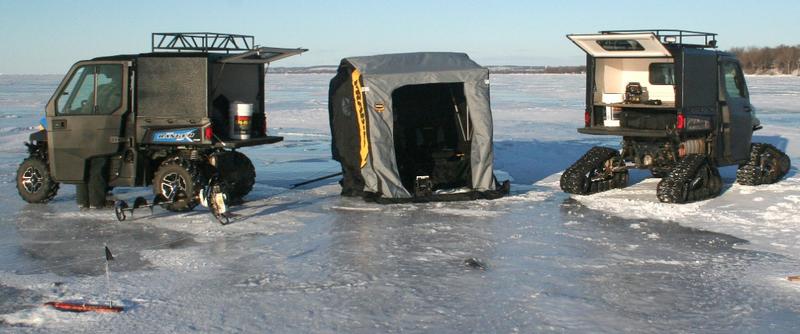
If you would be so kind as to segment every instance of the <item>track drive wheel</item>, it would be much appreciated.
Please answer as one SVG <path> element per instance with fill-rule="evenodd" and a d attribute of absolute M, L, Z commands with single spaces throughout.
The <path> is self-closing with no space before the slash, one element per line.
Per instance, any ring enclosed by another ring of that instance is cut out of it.
<path fill-rule="evenodd" d="M 739 167 L 737 174 L 737 182 L 742 185 L 754 186 L 758 185 L 775 183 L 784 177 L 788 172 L 791 166 L 790 158 L 784 153 L 772 145 L 763 143 L 753 143 L 751 146 L 750 160 L 745 164 Z"/>
<path fill-rule="evenodd" d="M 171 211 L 177 212 L 190 211 L 198 204 L 197 196 L 205 183 L 205 179 L 196 165 L 188 160 L 177 158 L 171 158 L 164 161 L 155 173 L 153 181 L 153 191 L 156 197 L 162 196 L 167 202 L 163 204 L 163 207 Z"/>
<path fill-rule="evenodd" d="M 722 181 L 718 169 L 710 164 L 704 155 L 694 154 L 690 154 L 677 163 L 670 173 L 660 181 L 657 187 L 657 197 L 661 202 L 670 203 L 686 203 L 703 200 L 718 196 L 722 188 Z"/>
<path fill-rule="evenodd" d="M 56 196 L 59 187 L 59 183 L 54 181 L 50 173 L 47 161 L 37 156 L 30 156 L 23 161 L 18 167 L 16 179 L 16 184 L 19 195 L 27 202 L 32 203 L 46 203 Z"/>
<path fill-rule="evenodd" d="M 216 154 L 216 167 L 220 181 L 224 186 L 223 190 L 231 204 L 238 204 L 242 202 L 242 198 L 252 191 L 256 175 L 254 166 L 249 158 L 242 153 L 235 151 L 224 151 Z"/>
<path fill-rule="evenodd" d="M 562 190 L 568 193 L 584 195 L 591 194 L 617 188 L 622 188 L 626 186 L 628 181 L 628 172 L 622 159 L 618 151 L 614 149 L 605 147 L 593 147 L 562 174 L 560 181 L 560 186 Z"/>

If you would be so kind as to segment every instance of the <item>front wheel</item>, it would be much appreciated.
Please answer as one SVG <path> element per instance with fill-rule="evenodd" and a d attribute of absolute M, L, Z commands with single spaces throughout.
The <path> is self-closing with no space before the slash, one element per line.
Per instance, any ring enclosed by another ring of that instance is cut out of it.
<path fill-rule="evenodd" d="M 47 162 L 39 157 L 31 156 L 23 161 L 20 165 L 17 171 L 17 187 L 19 195 L 26 201 L 30 203 L 44 203 L 48 202 L 55 197 L 59 188 L 59 183 L 54 181 L 51 176 Z"/>
<path fill-rule="evenodd" d="M 737 182 L 742 185 L 753 186 L 764 184 L 771 184 L 776 182 L 783 178 L 788 172 L 791 166 L 790 158 L 786 154 L 770 144 L 758 143 L 753 143 L 751 146 L 750 160 L 745 164 L 739 167 L 737 174 Z"/>
<path fill-rule="evenodd" d="M 162 205 L 168 210 L 178 212 L 191 211 L 198 203 L 197 197 L 205 182 L 205 180 L 196 165 L 190 161 L 182 159 L 177 158 L 164 161 L 154 175 L 153 186 L 153 193 L 167 202 Z"/>

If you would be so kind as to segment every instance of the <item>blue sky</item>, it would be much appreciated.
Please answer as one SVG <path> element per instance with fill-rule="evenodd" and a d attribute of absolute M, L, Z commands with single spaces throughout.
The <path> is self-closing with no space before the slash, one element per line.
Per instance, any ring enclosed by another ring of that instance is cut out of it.
<path fill-rule="evenodd" d="M 464 51 L 482 65 L 575 65 L 583 62 L 583 53 L 563 37 L 568 33 L 585 33 L 611 29 L 669 28 L 718 32 L 720 48 L 726 49 L 734 46 L 772 46 L 780 44 L 800 44 L 800 30 L 797 26 L 800 1 L 779 0 L 771 1 L 664 1 L 664 7 L 658 7 L 654 1 L 579 1 L 566 0 L 548 2 L 524 1 L 417 1 L 260 1 L 238 0 L 194 1 L 74 1 L 0 0 L 0 73 L 61 74 L 75 61 L 103 55 L 149 52 L 151 32 L 184 31 L 230 32 L 255 35 L 257 44 L 281 47 L 303 47 L 312 49 L 304 55 L 277 62 L 272 66 L 301 66 L 338 63 L 342 57 L 397 52 L 426 51 Z"/>

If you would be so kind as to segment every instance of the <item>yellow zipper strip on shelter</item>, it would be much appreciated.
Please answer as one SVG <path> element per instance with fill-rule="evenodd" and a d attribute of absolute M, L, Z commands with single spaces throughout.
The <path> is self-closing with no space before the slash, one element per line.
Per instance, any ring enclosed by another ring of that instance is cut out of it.
<path fill-rule="evenodd" d="M 366 112 L 363 93 L 360 79 L 361 79 L 360 71 L 354 69 L 352 73 L 352 81 L 354 100 L 357 118 L 357 122 L 360 139 L 360 167 L 363 168 L 366 164 L 369 151 L 369 145 L 367 133 L 367 123 Z"/>

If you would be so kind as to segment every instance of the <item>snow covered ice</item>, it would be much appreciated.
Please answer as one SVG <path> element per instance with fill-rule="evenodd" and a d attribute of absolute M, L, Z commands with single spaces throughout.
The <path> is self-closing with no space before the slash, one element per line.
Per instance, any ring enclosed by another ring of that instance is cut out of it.
<path fill-rule="evenodd" d="M 719 198 L 686 205 L 662 204 L 655 198 L 655 182 L 646 171 L 631 173 L 631 187 L 590 196 L 569 196 L 558 189 L 559 174 L 593 145 L 618 146 L 619 138 L 579 135 L 575 130 L 583 121 L 584 76 L 572 75 L 492 75 L 492 96 L 495 124 L 495 150 L 498 179 L 512 178 L 512 196 L 493 201 L 381 205 L 340 197 L 335 179 L 289 191 L 290 184 L 339 171 L 338 164 L 330 160 L 326 74 L 268 75 L 267 98 L 271 133 L 287 137 L 282 143 L 244 150 L 257 167 L 257 184 L 244 205 L 232 208 L 237 217 L 232 225 L 219 226 L 204 208 L 181 214 L 140 211 L 123 223 L 117 223 L 111 211 L 78 211 L 73 186 L 63 186 L 55 200 L 47 205 L 29 205 L 17 197 L 13 176 L 25 153 L 23 142 L 38 122 L 46 102 L 60 79 L 56 76 L 0 76 L 0 213 L 0 332 L 138 332 L 149 333 L 195 332 L 424 332 L 447 333 L 478 332 L 796 332 L 800 330 L 800 284 L 787 281 L 786 276 L 800 274 L 800 180 L 794 167 L 786 179 L 774 185 L 746 187 L 735 184 L 735 169 L 723 168 L 724 192 Z M 748 77 L 751 95 L 764 129 L 755 133 L 755 140 L 773 143 L 800 162 L 800 77 Z M 119 315 L 64 313 L 40 306 L 51 299 L 108 302 L 103 266 L 103 244 L 112 250 L 110 299 L 128 309 Z M 116 196 L 127 200 L 149 193 L 149 189 L 115 189 Z M 485 270 L 464 264 L 471 257 L 483 263 Z"/>

